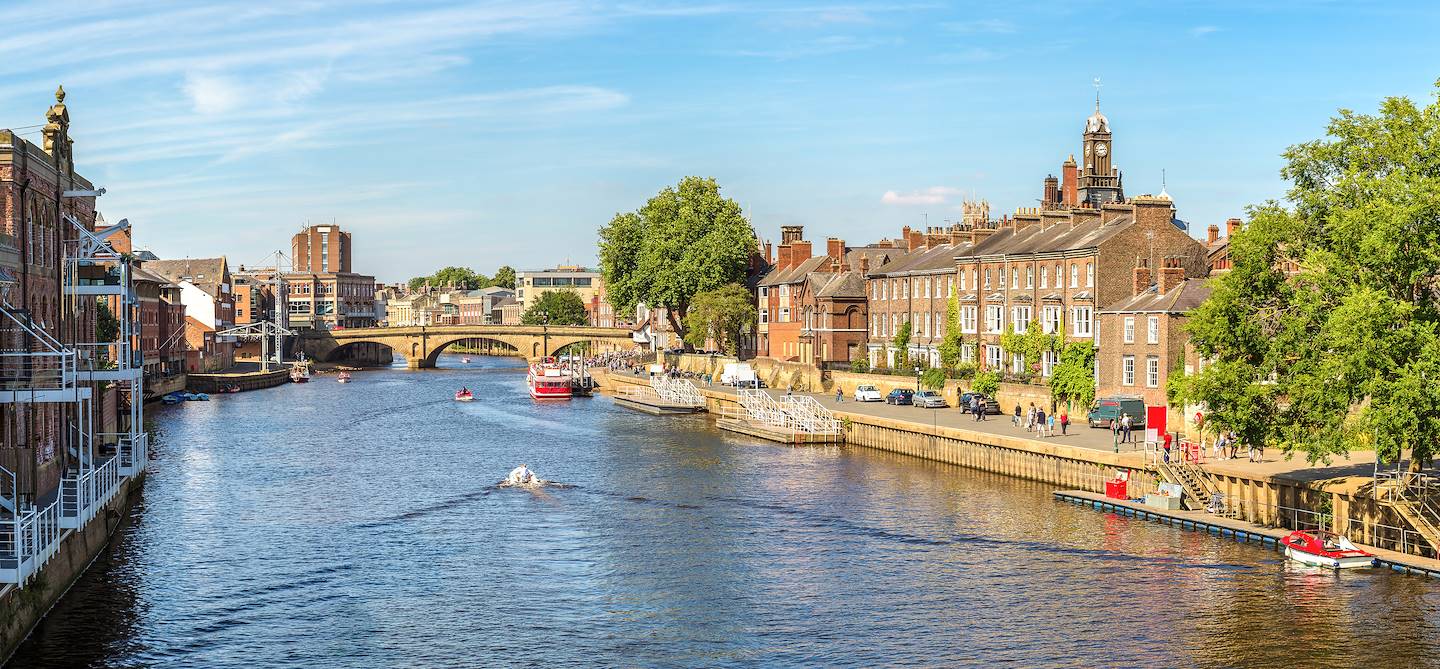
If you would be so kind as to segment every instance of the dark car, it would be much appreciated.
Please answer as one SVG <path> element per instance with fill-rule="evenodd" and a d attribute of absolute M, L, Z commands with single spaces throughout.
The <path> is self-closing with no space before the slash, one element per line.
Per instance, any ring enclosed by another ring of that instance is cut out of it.
<path fill-rule="evenodd" d="M 1143 399 L 1136 397 L 1118 397 L 1111 397 L 1099 398 L 1092 407 L 1087 416 L 1087 421 L 1091 428 L 1109 428 L 1114 421 L 1118 421 L 1124 413 L 1131 417 L 1131 427 L 1135 429 L 1142 429 L 1145 425 L 1145 405 Z"/>
<path fill-rule="evenodd" d="M 994 398 L 977 392 L 965 392 L 960 395 L 958 406 L 962 411 L 969 411 L 972 398 L 978 398 L 983 399 L 986 403 L 986 414 L 993 415 L 998 415 L 1002 413 L 1000 405 Z"/>
<path fill-rule="evenodd" d="M 886 397 L 887 404 L 898 405 L 911 405 L 914 391 L 907 389 L 893 389 Z"/>

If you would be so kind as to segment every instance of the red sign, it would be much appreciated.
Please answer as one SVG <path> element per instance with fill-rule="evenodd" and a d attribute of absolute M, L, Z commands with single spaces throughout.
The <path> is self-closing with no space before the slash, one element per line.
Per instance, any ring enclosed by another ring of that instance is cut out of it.
<path fill-rule="evenodd" d="M 1167 431 L 1167 407 L 1162 405 L 1160 406 L 1146 406 L 1146 440 L 1150 442 L 1159 442 L 1162 435 Z"/>

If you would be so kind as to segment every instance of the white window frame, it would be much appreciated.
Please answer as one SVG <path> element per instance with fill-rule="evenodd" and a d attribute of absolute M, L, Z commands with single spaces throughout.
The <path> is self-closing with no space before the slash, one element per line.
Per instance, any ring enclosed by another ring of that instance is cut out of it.
<path fill-rule="evenodd" d="M 1158 388 L 1160 383 L 1160 363 L 1159 356 L 1155 355 L 1149 355 L 1146 360 L 1147 364 L 1147 373 L 1146 386 L 1150 388 Z"/>
<path fill-rule="evenodd" d="M 1159 344 L 1159 316 L 1149 316 L 1147 324 L 1147 344 Z"/>
<path fill-rule="evenodd" d="M 1134 344 L 1135 324 L 1135 320 L 1133 316 L 1125 316 L 1123 320 L 1122 338 L 1124 344 Z"/>
<path fill-rule="evenodd" d="M 1011 320 L 1016 334 L 1025 334 L 1028 330 L 1028 325 L 1032 318 L 1032 307 L 1025 305 L 1012 306 Z"/>
<path fill-rule="evenodd" d="M 1026 280 L 1025 285 L 1026 289 L 1034 289 L 1034 266 L 1026 266 Z"/>
<path fill-rule="evenodd" d="M 1122 355 L 1121 386 L 1134 386 L 1135 376 L 1135 359 L 1133 355 Z"/>
<path fill-rule="evenodd" d="M 1073 262 L 1070 265 L 1070 280 L 1069 284 L 1070 288 L 1078 288 L 1078 264 Z"/>
<path fill-rule="evenodd" d="M 787 306 L 782 306 L 779 310 L 779 317 L 777 322 L 782 323 L 786 323 L 790 322 L 790 308 Z"/>
<path fill-rule="evenodd" d="M 1004 308 L 1000 305 L 986 305 L 986 317 L 985 325 L 987 334 L 997 334 L 1004 332 Z"/>
<path fill-rule="evenodd" d="M 767 324 L 769 321 L 769 312 L 768 308 L 761 308 L 759 311 L 759 324 Z"/>
<path fill-rule="evenodd" d="M 1094 271 L 1094 262 L 1086 262 L 1086 287 L 1094 287 L 1094 280 L 1095 276 Z"/>
<path fill-rule="evenodd" d="M 1092 320 L 1093 308 L 1086 306 L 1078 306 L 1071 309 L 1072 332 L 1075 337 L 1088 337 L 1093 335 Z"/>
<path fill-rule="evenodd" d="M 1046 334 L 1057 334 L 1057 331 L 1061 329 L 1063 322 L 1063 307 L 1056 305 L 1047 305 L 1042 308 L 1042 331 Z"/>
<path fill-rule="evenodd" d="M 1043 289 L 1047 288 L 1048 278 L 1048 265 L 1040 265 L 1039 287 Z"/>
<path fill-rule="evenodd" d="M 962 333 L 973 334 L 977 333 L 977 324 L 978 310 L 977 306 L 969 305 L 961 307 L 960 312 Z"/>
<path fill-rule="evenodd" d="M 1000 346 L 987 344 L 985 348 L 986 369 L 999 370 L 1003 369 L 1004 359 L 1004 351 Z"/>

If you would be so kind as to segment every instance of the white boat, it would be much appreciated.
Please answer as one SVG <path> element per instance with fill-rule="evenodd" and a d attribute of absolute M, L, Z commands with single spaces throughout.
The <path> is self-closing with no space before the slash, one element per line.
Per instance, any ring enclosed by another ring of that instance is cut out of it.
<path fill-rule="evenodd" d="M 349 383 L 351 380 L 351 375 L 347 372 L 342 372 L 337 378 L 337 382 L 342 383 Z"/>
<path fill-rule="evenodd" d="M 1344 536 L 1321 530 L 1293 531 L 1281 540 L 1285 554 L 1288 558 L 1307 565 L 1336 569 L 1372 567 L 1376 559 L 1374 555 L 1360 549 Z"/>
<path fill-rule="evenodd" d="M 474 400 L 473 392 L 467 389 L 462 389 L 454 394 L 455 401 L 464 402 L 470 402 Z"/>

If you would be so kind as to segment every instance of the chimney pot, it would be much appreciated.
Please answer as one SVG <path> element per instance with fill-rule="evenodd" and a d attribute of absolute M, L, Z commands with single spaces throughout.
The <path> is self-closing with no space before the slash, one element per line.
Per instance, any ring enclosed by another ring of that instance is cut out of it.
<path fill-rule="evenodd" d="M 1207 229 L 1207 244 L 1213 244 L 1218 240 L 1220 228 L 1217 224 L 1210 224 Z"/>
<path fill-rule="evenodd" d="M 1227 238 L 1232 236 L 1242 228 L 1242 220 L 1238 218 L 1229 218 L 1226 223 L 1226 236 Z"/>
<path fill-rule="evenodd" d="M 1169 256 L 1164 259 L 1157 284 L 1157 290 L 1159 294 L 1166 294 L 1179 285 L 1185 280 L 1185 270 L 1183 266 L 1183 257 Z"/>

